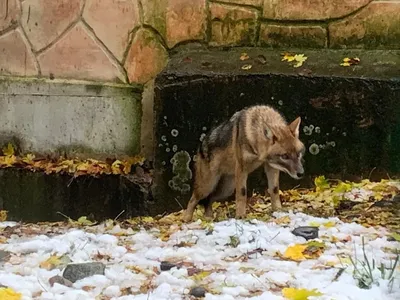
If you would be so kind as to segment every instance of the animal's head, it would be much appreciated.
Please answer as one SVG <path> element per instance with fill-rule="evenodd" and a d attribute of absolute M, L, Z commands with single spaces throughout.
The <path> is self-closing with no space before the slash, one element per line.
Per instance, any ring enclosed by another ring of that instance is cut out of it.
<path fill-rule="evenodd" d="M 291 123 L 287 125 L 266 129 L 265 132 L 266 137 L 270 140 L 270 145 L 268 153 L 267 160 L 270 166 L 281 171 L 285 172 L 295 179 L 300 179 L 304 174 L 303 161 L 303 157 L 305 150 L 304 144 L 299 140 L 299 129 L 301 121 L 300 116 Z"/>

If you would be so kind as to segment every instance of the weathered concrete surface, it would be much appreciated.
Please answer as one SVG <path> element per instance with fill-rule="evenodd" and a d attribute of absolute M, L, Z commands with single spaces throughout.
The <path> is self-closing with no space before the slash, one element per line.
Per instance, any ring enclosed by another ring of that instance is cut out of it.
<path fill-rule="evenodd" d="M 315 175 L 340 178 L 369 177 L 372 169 L 377 178 L 383 174 L 400 175 L 400 51 L 334 51 L 330 50 L 310 51 L 292 51 L 296 53 L 304 53 L 308 58 L 302 67 L 295 68 L 287 62 L 281 62 L 281 52 L 255 48 L 238 48 L 230 51 L 182 50 L 173 56 L 168 66 L 156 79 L 155 100 L 155 135 L 154 140 L 155 158 L 154 198 L 161 203 L 156 208 L 157 212 L 179 209 L 179 203 L 184 207 L 191 193 L 193 157 L 203 134 L 216 124 L 244 107 L 258 103 L 270 104 L 279 109 L 289 121 L 302 116 L 301 137 L 307 148 L 305 169 L 308 176 L 302 181 L 294 181 L 286 175 L 281 176 L 283 188 L 293 187 L 298 184 L 309 185 Z M 249 178 L 249 193 L 254 189 L 263 192 L 267 182 L 261 171 Z M 359 57 L 362 64 L 346 68 L 339 65 L 344 57 Z M 251 59 L 243 61 L 239 59 L 242 52 L 247 52 Z M 244 64 L 251 64 L 252 68 L 246 71 L 241 68 Z"/>
<path fill-rule="evenodd" d="M 120 155 L 130 155 L 137 154 L 140 150 L 140 136 L 142 111 L 141 100 L 142 89 L 138 86 L 118 85 L 108 85 L 90 82 L 66 82 L 55 80 L 27 80 L 7 78 L 0 78 L 0 144 L 13 140 L 19 141 L 22 152 L 37 152 L 43 154 L 63 153 L 72 154 L 86 153 Z"/>
<path fill-rule="evenodd" d="M 8 210 L 8 219 L 18 221 L 32 222 L 43 221 L 58 221 L 66 219 L 56 212 L 62 213 L 75 220 L 84 215 L 99 221 L 109 218 L 114 218 L 123 211 L 121 219 L 137 216 L 149 214 L 148 206 L 152 206 L 153 200 L 152 195 L 148 191 L 148 185 L 135 181 L 132 176 L 128 177 L 113 175 L 102 176 L 98 178 L 87 176 L 82 176 L 75 178 L 71 176 L 55 174 L 47 175 L 41 172 L 32 172 L 28 170 L 10 169 L 0 169 L 0 210 Z"/>

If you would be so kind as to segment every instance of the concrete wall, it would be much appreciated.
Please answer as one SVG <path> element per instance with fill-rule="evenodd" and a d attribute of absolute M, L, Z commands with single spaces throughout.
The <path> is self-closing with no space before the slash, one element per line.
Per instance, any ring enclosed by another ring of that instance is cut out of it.
<path fill-rule="evenodd" d="M 90 82 L 64 82 L 60 80 L 31 80 L 27 79 L 9 80 L 9 78 L 0 78 L 0 144 L 12 141 L 24 152 L 49 153 L 64 153 L 77 155 L 85 153 L 95 155 L 103 154 L 132 155 L 140 152 L 140 135 L 142 110 L 141 103 L 141 89 L 132 86 L 112 84 L 107 85 Z"/>

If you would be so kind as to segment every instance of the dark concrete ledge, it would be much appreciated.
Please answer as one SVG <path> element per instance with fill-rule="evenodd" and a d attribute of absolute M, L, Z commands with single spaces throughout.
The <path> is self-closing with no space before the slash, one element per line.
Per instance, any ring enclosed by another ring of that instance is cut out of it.
<path fill-rule="evenodd" d="M 54 174 L 46 174 L 42 172 L 32 172 L 28 170 L 13 168 L 0 169 L 0 210 L 8 210 L 8 220 L 31 222 L 42 221 L 55 221 L 66 220 L 58 212 L 76 220 L 81 216 L 87 216 L 97 221 L 115 217 L 124 211 L 120 219 L 150 214 L 149 207 L 153 203 L 152 195 L 148 191 L 148 185 L 131 176 L 107 175 L 96 178 L 89 176 L 80 176 L 75 178 L 70 175 Z"/>
<path fill-rule="evenodd" d="M 267 74 L 286 75 L 290 76 L 300 75 L 308 77 L 321 77 L 319 76 L 354 78 L 363 78 L 400 81 L 400 50 L 334 50 L 328 49 L 314 50 L 300 49 L 274 50 L 268 50 L 264 48 L 229 48 L 225 51 L 216 49 L 210 50 L 200 46 L 190 45 L 176 50 L 165 70 L 158 76 L 158 80 L 164 79 L 168 79 L 168 75 L 173 76 L 166 81 L 169 82 L 175 77 L 200 75 L 205 76 L 214 76 L 219 75 L 223 76 L 232 75 L 263 75 Z M 289 52 L 295 54 L 303 54 L 308 58 L 300 68 L 294 68 L 286 62 L 281 61 L 282 53 Z M 356 57 L 360 58 L 360 62 L 357 66 L 345 67 L 339 65 L 345 57 L 352 58 Z M 240 57 L 243 52 L 247 53 L 250 58 L 241 62 Z M 251 70 L 243 70 L 241 67 L 246 64 L 252 64 Z"/>
<path fill-rule="evenodd" d="M 310 185 L 314 176 L 323 174 L 332 178 L 358 179 L 372 176 L 376 179 L 389 175 L 393 177 L 400 175 L 400 51 L 317 50 L 291 50 L 292 53 L 305 54 L 308 58 L 302 67 L 294 68 L 287 62 L 281 62 L 281 52 L 255 48 L 237 48 L 227 51 L 192 48 L 180 48 L 172 57 L 168 67 L 156 78 L 154 143 L 155 155 L 155 180 L 153 190 L 155 201 L 154 212 L 179 209 L 180 205 L 185 206 L 191 193 L 193 157 L 203 135 L 214 125 L 229 117 L 236 111 L 250 105 L 263 103 L 272 105 L 280 110 L 289 121 L 300 115 L 302 119 L 301 138 L 307 147 L 306 162 L 307 178 L 300 182 L 291 180 L 286 175 L 282 176 L 282 187 L 289 188 L 300 184 L 304 186 Z M 267 180 L 261 172 L 256 172 L 249 180 L 249 193 L 254 189 L 263 192 Z M 343 67 L 339 65 L 345 57 L 359 57 L 361 61 L 357 66 Z M 246 52 L 251 59 L 243 61 L 239 59 L 242 52 Z M 241 69 L 244 64 L 252 64 L 250 71 Z"/>

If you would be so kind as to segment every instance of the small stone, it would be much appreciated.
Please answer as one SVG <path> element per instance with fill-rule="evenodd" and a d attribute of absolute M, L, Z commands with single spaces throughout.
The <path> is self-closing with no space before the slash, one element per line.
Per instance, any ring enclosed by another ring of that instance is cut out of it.
<path fill-rule="evenodd" d="M 67 279 L 73 283 L 84 278 L 89 277 L 95 275 L 104 275 L 105 269 L 105 265 L 99 262 L 89 262 L 91 263 L 87 263 L 69 264 L 63 272 L 63 276 L 66 280 Z"/>
<path fill-rule="evenodd" d="M 11 254 L 10 252 L 2 250 L 0 250 L 0 262 L 7 260 L 10 256 Z"/>
<path fill-rule="evenodd" d="M 167 271 L 175 267 L 177 267 L 177 265 L 166 261 L 162 261 L 160 265 L 160 270 L 163 271 Z"/>
<path fill-rule="evenodd" d="M 256 57 L 256 61 L 261 64 L 263 64 L 263 65 L 267 63 L 266 57 L 263 55 L 259 55 Z"/>
<path fill-rule="evenodd" d="M 197 298 L 204 297 L 206 292 L 205 288 L 201 287 L 195 287 L 190 290 L 190 295 L 191 295 Z"/>
<path fill-rule="evenodd" d="M 54 276 L 49 279 L 49 283 L 51 287 L 53 287 L 55 283 L 69 287 L 72 287 L 73 283 L 69 280 L 65 278 L 61 277 L 63 276 L 55 275 L 57 276 Z"/>
<path fill-rule="evenodd" d="M 312 226 L 302 226 L 294 229 L 292 232 L 294 235 L 303 237 L 307 240 L 318 238 L 318 227 Z"/>

